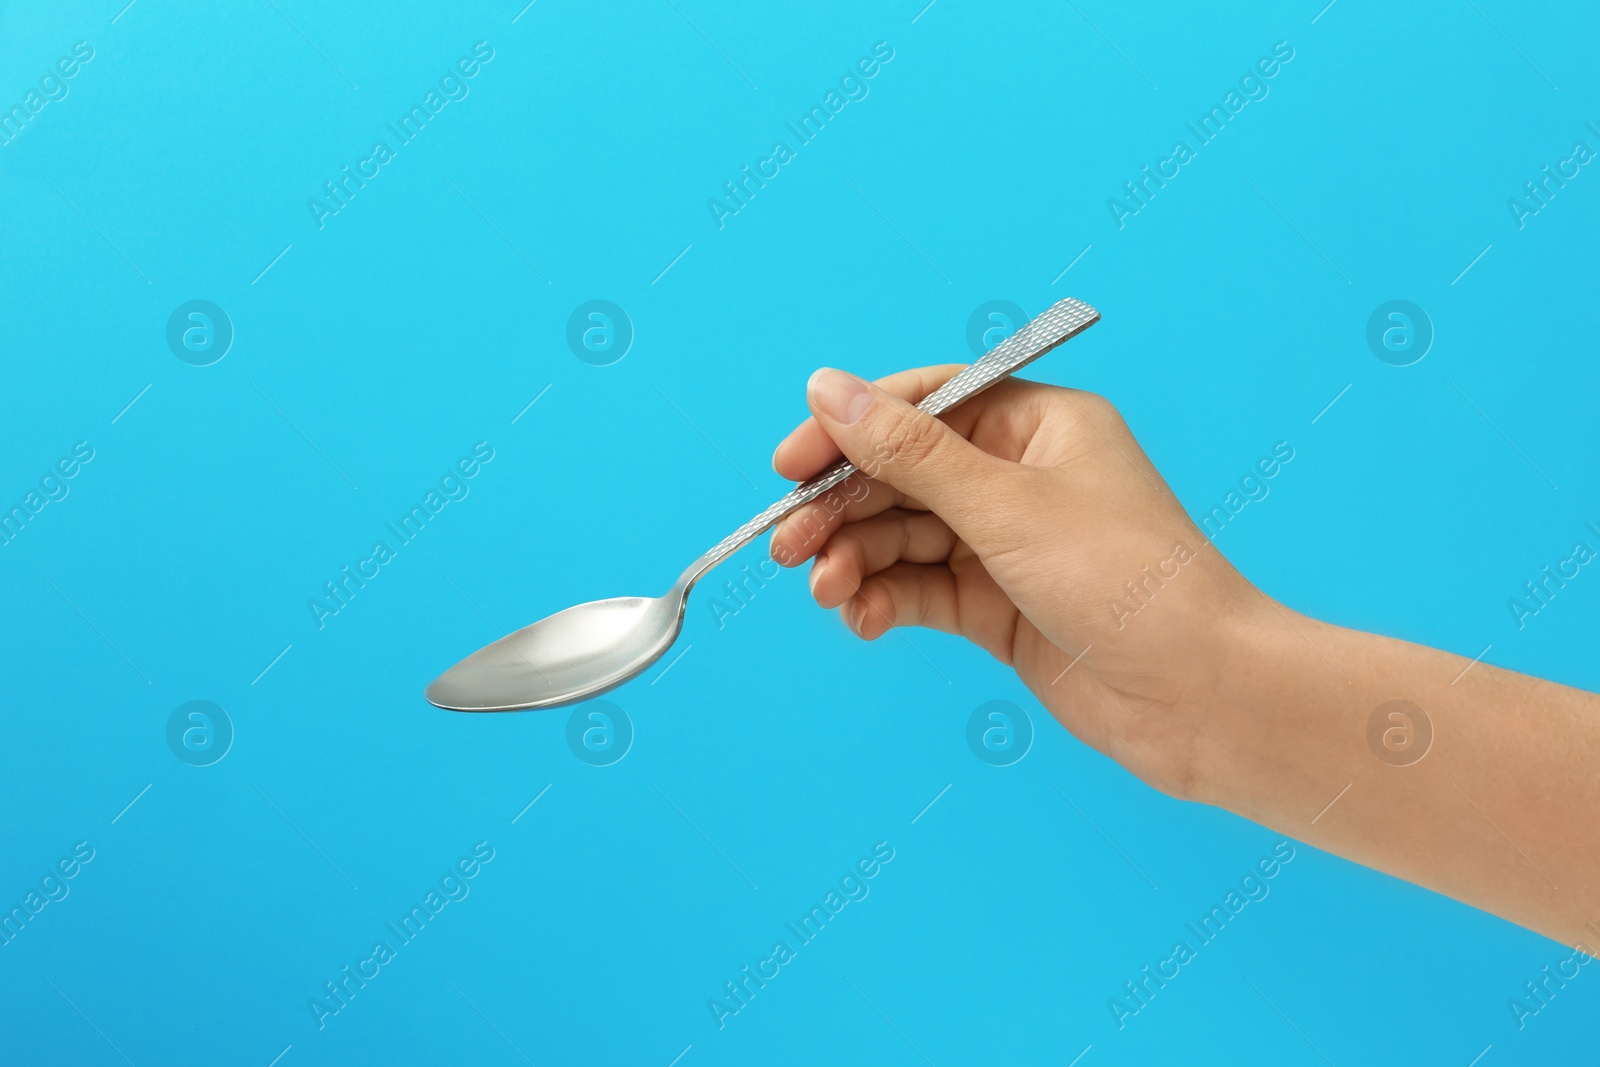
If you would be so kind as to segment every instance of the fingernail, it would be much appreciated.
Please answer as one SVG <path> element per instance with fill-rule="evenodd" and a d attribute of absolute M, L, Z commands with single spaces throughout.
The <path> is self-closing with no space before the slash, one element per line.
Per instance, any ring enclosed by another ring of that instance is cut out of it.
<path fill-rule="evenodd" d="M 822 368 L 813 374 L 808 384 L 808 392 L 815 405 L 824 415 L 842 424 L 852 424 L 864 414 L 871 402 L 871 396 L 866 383 L 852 374 L 829 368 Z"/>
<path fill-rule="evenodd" d="M 819 554 L 812 566 L 808 581 L 809 588 L 814 598 L 816 595 L 816 586 L 821 574 L 824 563 L 825 557 Z"/>

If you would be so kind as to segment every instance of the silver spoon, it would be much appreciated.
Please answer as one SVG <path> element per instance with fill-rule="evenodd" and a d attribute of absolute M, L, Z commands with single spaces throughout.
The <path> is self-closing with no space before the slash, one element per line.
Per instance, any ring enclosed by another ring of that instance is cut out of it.
<path fill-rule="evenodd" d="M 691 564 L 666 594 L 658 598 L 620 597 L 575 605 L 514 632 L 466 657 L 427 686 L 425 698 L 442 709 L 485 712 L 546 708 L 580 701 L 614 688 L 642 672 L 672 645 L 680 632 L 690 590 L 704 574 L 789 513 L 823 495 L 858 470 L 855 465 L 843 459 L 809 481 L 796 487 Z M 1093 325 L 1100 317 L 1095 308 L 1073 298 L 1058 302 L 916 405 L 935 416 L 1004 378 Z"/>

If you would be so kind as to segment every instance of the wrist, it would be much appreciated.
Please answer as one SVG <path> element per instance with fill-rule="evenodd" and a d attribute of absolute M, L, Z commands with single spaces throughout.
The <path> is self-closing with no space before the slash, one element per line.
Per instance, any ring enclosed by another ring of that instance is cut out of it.
<path fill-rule="evenodd" d="M 1221 658 L 1202 708 L 1202 728 L 1196 733 L 1192 798 L 1258 821 L 1277 824 L 1287 809 L 1304 806 L 1326 791 L 1322 780 L 1359 740 L 1360 734 L 1341 721 L 1351 685 L 1331 660 L 1347 631 L 1293 612 L 1265 595 L 1257 593 L 1247 606 L 1219 620 Z"/>

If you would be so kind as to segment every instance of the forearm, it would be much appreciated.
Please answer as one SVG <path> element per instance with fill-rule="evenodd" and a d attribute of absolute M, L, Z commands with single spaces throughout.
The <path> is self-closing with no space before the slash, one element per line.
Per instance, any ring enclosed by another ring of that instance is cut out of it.
<path fill-rule="evenodd" d="M 1566 943 L 1600 947 L 1600 697 L 1411 644 L 1323 624 L 1270 604 L 1240 624 L 1220 690 L 1209 706 L 1197 756 L 1199 797 L 1333 853 L 1452 896 Z M 1417 707 L 1391 706 L 1368 735 L 1370 721 L 1381 706 L 1398 699 Z M 1430 723 L 1433 738 L 1424 753 L 1419 744 Z"/>

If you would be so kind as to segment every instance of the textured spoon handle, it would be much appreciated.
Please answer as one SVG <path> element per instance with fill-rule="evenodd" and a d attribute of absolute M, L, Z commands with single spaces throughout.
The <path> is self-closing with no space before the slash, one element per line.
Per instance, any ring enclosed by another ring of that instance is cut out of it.
<path fill-rule="evenodd" d="M 1086 303 L 1068 297 L 1055 304 L 925 398 L 916 407 L 935 416 L 973 396 L 1085 330 L 1099 320 L 1099 313 Z M 841 460 L 810 480 L 798 486 L 740 527 L 693 564 L 679 582 L 687 585 L 789 513 L 813 501 L 848 478 L 859 469 L 848 460 Z"/>

